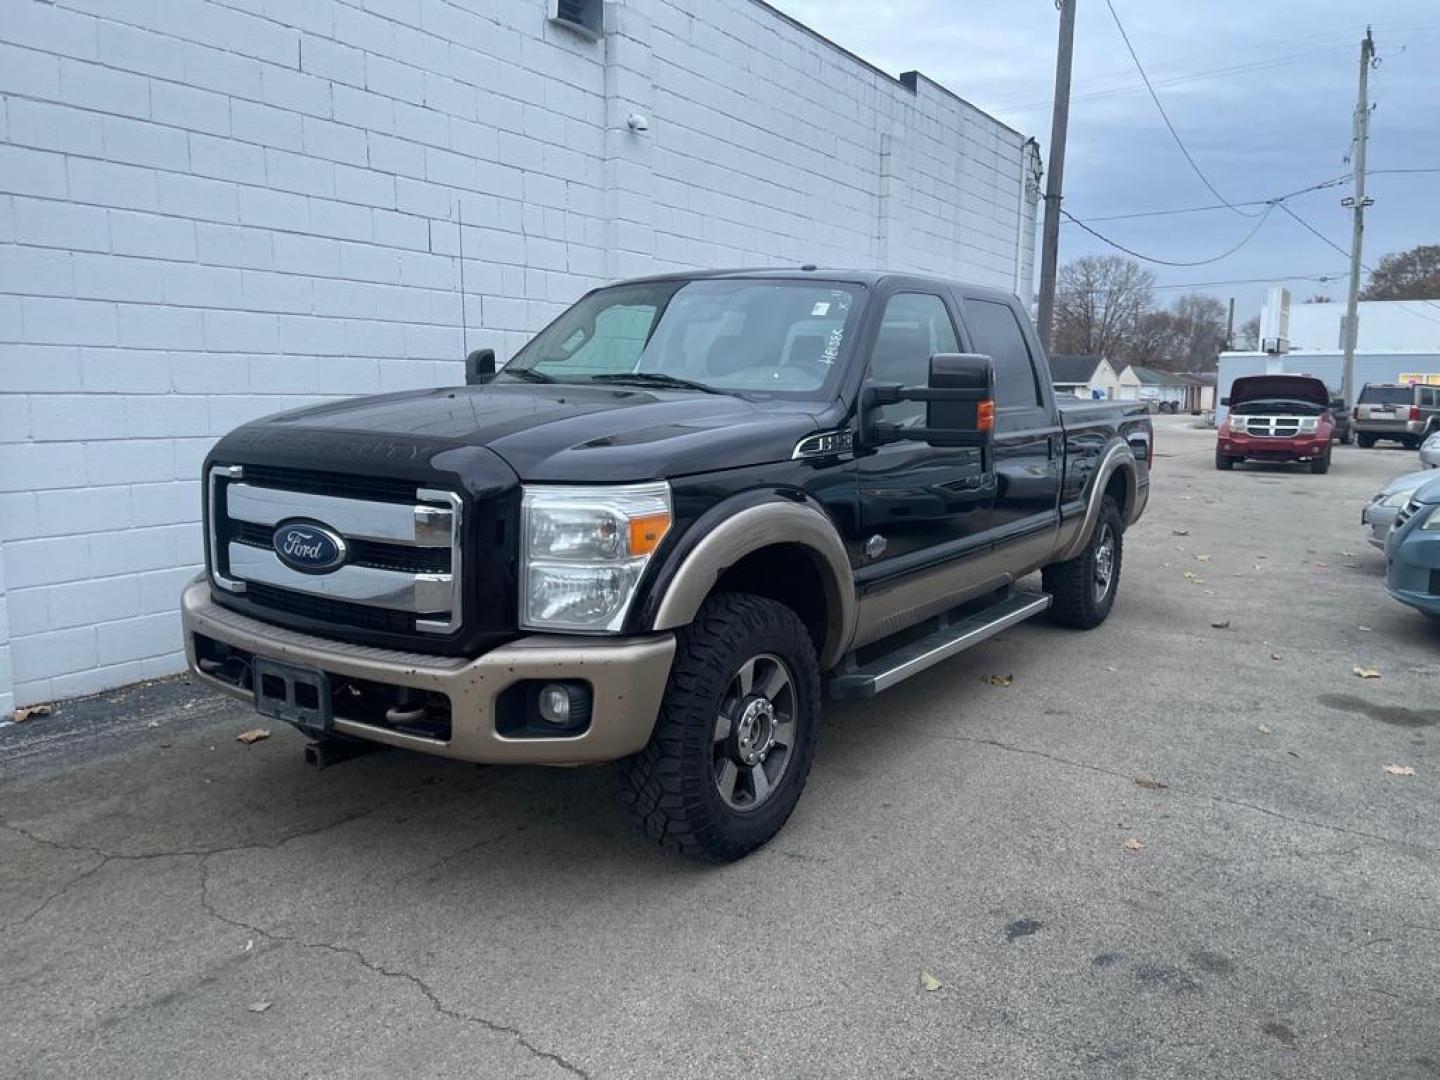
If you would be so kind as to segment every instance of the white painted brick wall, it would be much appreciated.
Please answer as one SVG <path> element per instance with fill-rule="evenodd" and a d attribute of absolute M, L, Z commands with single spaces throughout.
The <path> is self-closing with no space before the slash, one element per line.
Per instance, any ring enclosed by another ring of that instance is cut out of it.
<path fill-rule="evenodd" d="M 815 263 L 932 271 L 1029 292 L 1036 194 L 1025 183 L 1033 154 L 1022 138 L 920 76 L 898 83 L 752 0 L 622 0 L 606 3 L 607 38 L 592 43 L 545 21 L 546 0 L 0 0 L 0 710 L 173 671 L 182 665 L 176 594 L 201 561 L 198 469 L 215 437 L 255 416 L 343 395 L 438 385 L 458 378 L 464 348 L 492 344 L 504 358 L 578 294 L 607 279 L 673 267 Z M 643 136 L 625 126 L 634 111 L 651 120 Z M 467 302 L 459 297 L 462 216 Z"/>

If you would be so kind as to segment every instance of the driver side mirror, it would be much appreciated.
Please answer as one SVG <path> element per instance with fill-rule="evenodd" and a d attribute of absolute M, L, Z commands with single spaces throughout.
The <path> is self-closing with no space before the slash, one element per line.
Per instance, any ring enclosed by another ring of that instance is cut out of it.
<path fill-rule="evenodd" d="M 874 385 L 866 387 L 862 393 L 862 410 L 868 414 L 877 407 L 902 401 L 921 401 L 927 404 L 925 427 L 913 427 L 865 419 L 866 441 L 873 444 L 897 441 L 922 441 L 934 446 L 989 448 L 993 442 L 995 416 L 993 360 L 985 354 L 934 354 L 930 360 L 928 385 L 924 387 L 905 387 L 897 385 Z"/>
<path fill-rule="evenodd" d="M 1330 401 L 1330 410 L 1343 412 L 1346 408 L 1345 401 L 1342 397 L 1332 397 Z"/>
<path fill-rule="evenodd" d="M 1223 396 L 1220 400 L 1221 406 L 1225 407 L 1229 407 L 1231 403 L 1231 396 Z"/>
<path fill-rule="evenodd" d="M 495 350 L 490 348 L 473 350 L 465 357 L 465 379 L 466 385 L 482 385 L 491 381 L 496 373 Z"/>

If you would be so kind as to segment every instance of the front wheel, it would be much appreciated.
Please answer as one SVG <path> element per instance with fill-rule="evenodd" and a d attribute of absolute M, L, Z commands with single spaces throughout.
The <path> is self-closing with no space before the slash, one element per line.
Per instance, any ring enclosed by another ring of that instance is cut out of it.
<path fill-rule="evenodd" d="M 1354 436 L 1350 428 L 1346 428 L 1338 437 L 1338 441 L 1343 445 L 1348 446 L 1352 444 L 1354 440 Z"/>
<path fill-rule="evenodd" d="M 1042 573 L 1042 588 L 1052 596 L 1051 617 L 1062 625 L 1083 629 L 1094 628 L 1106 619 L 1114 603 L 1122 566 L 1124 521 L 1114 499 L 1106 498 L 1087 545 L 1075 558 L 1045 567 Z"/>
<path fill-rule="evenodd" d="M 1312 459 L 1310 463 L 1310 470 L 1312 474 L 1323 474 L 1328 473 L 1331 462 L 1331 452 L 1328 448 L 1323 456 Z"/>
<path fill-rule="evenodd" d="M 1233 469 L 1235 462 L 1234 458 L 1217 452 L 1215 458 L 1215 466 L 1217 470 L 1228 471 Z"/>
<path fill-rule="evenodd" d="M 788 819 L 803 790 L 813 757 L 821 686 L 815 647 L 805 626 L 790 608 L 770 600 L 742 593 L 720 593 L 708 598 L 692 624 L 681 631 L 666 693 L 650 743 L 624 767 L 623 797 L 634 820 L 650 837 L 681 853 L 719 863 L 737 860 L 770 840 Z"/>
<path fill-rule="evenodd" d="M 1376 436 L 1362 433 L 1355 436 L 1359 447 L 1367 449 L 1374 447 L 1376 442 Z"/>

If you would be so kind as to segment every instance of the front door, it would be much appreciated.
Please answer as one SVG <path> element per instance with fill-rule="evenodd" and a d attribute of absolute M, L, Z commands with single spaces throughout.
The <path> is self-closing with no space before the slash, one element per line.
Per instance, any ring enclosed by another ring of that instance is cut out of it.
<path fill-rule="evenodd" d="M 993 473 L 987 470 L 979 448 L 934 447 L 922 441 L 889 442 L 858 455 L 856 463 L 860 557 L 856 575 L 862 598 L 861 638 L 869 641 L 953 604 L 946 581 L 968 556 L 988 548 L 983 532 L 988 528 L 994 494 Z M 886 300 L 867 371 L 866 382 L 924 387 L 928 382 L 930 357 L 936 353 L 961 352 L 950 299 L 919 290 L 894 292 Z M 878 420 L 903 426 L 924 427 L 927 407 L 920 401 L 882 406 Z"/>
<path fill-rule="evenodd" d="M 996 371 L 994 462 L 997 490 L 991 519 L 993 536 L 1007 570 L 1017 576 L 1030 570 L 1052 552 L 1059 521 L 1058 509 L 1063 455 L 1063 432 L 1059 426 L 1051 388 L 1045 384 L 1035 361 L 1039 346 L 1030 342 L 1018 315 L 1010 304 L 995 299 L 965 296 L 962 313 L 972 342 L 972 350 L 992 357 Z"/>

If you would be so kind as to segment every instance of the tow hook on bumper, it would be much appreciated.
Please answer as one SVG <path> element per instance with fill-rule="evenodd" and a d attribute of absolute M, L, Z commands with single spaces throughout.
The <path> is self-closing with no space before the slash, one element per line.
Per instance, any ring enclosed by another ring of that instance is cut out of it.
<path fill-rule="evenodd" d="M 305 763 L 319 771 L 360 756 L 374 752 L 382 748 L 382 744 L 365 740 L 331 736 L 308 743 L 303 750 Z"/>

